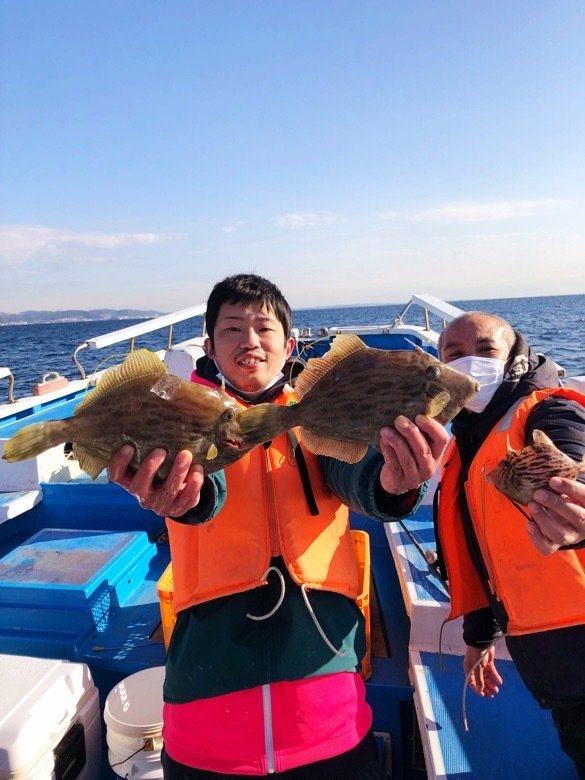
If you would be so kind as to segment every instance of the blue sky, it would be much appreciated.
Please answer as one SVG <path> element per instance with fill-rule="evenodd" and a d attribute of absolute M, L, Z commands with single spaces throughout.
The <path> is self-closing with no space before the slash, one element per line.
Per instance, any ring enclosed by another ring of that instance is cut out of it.
<path fill-rule="evenodd" d="M 204 301 L 213 283 L 227 274 L 251 270 L 279 283 L 293 307 L 406 301 L 411 292 L 429 292 L 449 300 L 585 292 L 585 4 L 578 0 L 167 0 L 0 0 L 0 311 L 13 312 L 31 308 L 143 307 L 169 311 Z"/>

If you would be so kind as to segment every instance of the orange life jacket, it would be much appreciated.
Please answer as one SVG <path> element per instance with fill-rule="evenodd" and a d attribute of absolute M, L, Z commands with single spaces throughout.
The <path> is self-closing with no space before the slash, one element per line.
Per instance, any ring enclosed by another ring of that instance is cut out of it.
<path fill-rule="evenodd" d="M 585 395 L 571 389 L 555 388 L 535 391 L 513 406 L 492 430 L 473 459 L 464 489 L 475 533 L 488 574 L 488 587 L 494 597 L 501 601 L 508 616 L 507 634 L 518 635 L 577 625 L 585 623 L 585 550 L 559 550 L 548 556 L 540 554 L 526 532 L 526 518 L 513 503 L 486 480 L 486 476 L 505 456 L 510 449 L 518 450 L 525 446 L 525 430 L 527 418 L 535 405 L 553 394 L 585 404 Z M 443 459 L 443 468 L 439 498 L 438 529 L 448 574 L 451 603 L 450 619 L 488 605 L 485 588 L 469 555 L 460 508 L 460 484 L 461 462 L 455 439 L 450 442 Z"/>
<path fill-rule="evenodd" d="M 225 469 L 227 496 L 224 506 L 215 518 L 201 524 L 191 525 L 167 518 L 174 582 L 174 608 L 176 612 L 202 602 L 265 585 L 271 556 L 282 556 L 294 581 L 311 589 L 323 589 L 337 592 L 354 599 L 358 596 L 358 572 L 353 544 L 349 529 L 349 511 L 326 486 L 315 456 L 304 450 L 311 485 L 318 509 L 318 515 L 310 514 L 289 435 L 284 433 L 274 439 L 269 446 L 259 446 Z M 285 404 L 295 397 L 283 392 L 275 402 Z M 302 435 L 296 430 L 296 436 L 302 441 Z"/>

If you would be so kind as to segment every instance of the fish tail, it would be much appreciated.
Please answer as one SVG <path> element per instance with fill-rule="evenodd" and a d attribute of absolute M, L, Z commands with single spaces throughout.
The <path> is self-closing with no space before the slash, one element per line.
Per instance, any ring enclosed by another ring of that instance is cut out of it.
<path fill-rule="evenodd" d="M 241 413 L 240 421 L 240 428 L 242 436 L 246 443 L 252 446 L 271 440 L 280 434 L 297 424 L 294 412 L 295 406 L 287 407 L 269 403 L 261 403 L 246 409 Z"/>
<path fill-rule="evenodd" d="M 36 456 L 48 449 L 67 440 L 67 427 L 64 421 L 52 421 L 32 424 L 20 430 L 4 443 L 3 459 L 10 463 L 25 460 Z"/>

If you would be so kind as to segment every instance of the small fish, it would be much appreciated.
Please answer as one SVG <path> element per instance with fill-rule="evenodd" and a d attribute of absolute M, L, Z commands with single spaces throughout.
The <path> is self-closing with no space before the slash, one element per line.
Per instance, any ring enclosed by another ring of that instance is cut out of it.
<path fill-rule="evenodd" d="M 365 454 L 369 444 L 378 445 L 380 427 L 392 425 L 398 415 L 404 415 L 411 419 L 420 414 L 432 417 L 445 424 L 455 416 L 480 387 L 476 381 L 444 364 L 419 348 L 413 350 L 385 350 L 368 348 L 358 336 L 342 334 L 335 337 L 325 357 L 310 359 L 297 379 L 295 390 L 299 403 L 289 406 L 262 404 L 250 408 L 241 421 L 243 436 L 257 438 L 257 428 L 268 439 L 289 428 L 301 426 L 301 441 L 312 453 L 326 455 L 351 463 L 359 461 Z"/>
<path fill-rule="evenodd" d="M 543 431 L 535 429 L 532 437 L 533 443 L 519 450 L 510 451 L 500 463 L 487 475 L 487 479 L 501 492 L 513 501 L 526 505 L 533 500 L 533 492 L 539 488 L 548 488 L 549 479 L 554 476 L 576 479 L 580 474 L 585 474 L 585 455 L 579 463 L 560 451 Z"/>
<path fill-rule="evenodd" d="M 73 416 L 66 419 L 32 424 L 20 430 L 5 443 L 3 458 L 9 462 L 27 459 L 63 442 L 73 442 L 73 453 L 82 470 L 94 478 L 107 466 L 113 453 L 127 442 L 135 446 L 135 456 L 131 466 L 135 468 L 149 452 L 158 447 L 166 449 L 168 454 L 158 473 L 160 480 L 166 477 L 178 451 L 186 449 L 193 453 L 194 462 L 203 465 L 206 473 L 218 470 L 238 459 L 261 441 L 252 440 L 243 436 L 240 427 L 240 419 L 246 408 L 222 390 L 185 381 L 171 374 L 157 355 L 145 348 L 130 353 L 123 363 L 106 371 L 97 385 L 76 408 Z"/>

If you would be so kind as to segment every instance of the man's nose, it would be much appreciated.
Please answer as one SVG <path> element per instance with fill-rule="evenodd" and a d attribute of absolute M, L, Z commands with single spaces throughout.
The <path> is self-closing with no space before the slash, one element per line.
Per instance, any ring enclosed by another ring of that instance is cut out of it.
<path fill-rule="evenodd" d="M 243 346 L 248 347 L 254 347 L 260 344 L 260 337 L 255 328 L 251 327 L 244 330 L 242 336 L 242 340 Z"/>

